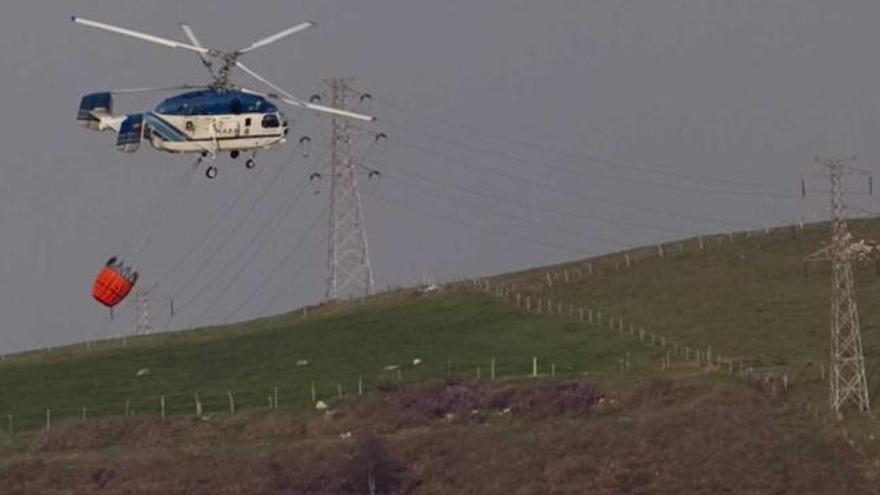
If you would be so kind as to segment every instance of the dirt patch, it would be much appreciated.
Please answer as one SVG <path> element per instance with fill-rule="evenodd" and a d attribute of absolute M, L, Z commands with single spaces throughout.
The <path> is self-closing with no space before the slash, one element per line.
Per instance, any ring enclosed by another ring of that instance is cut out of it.
<path fill-rule="evenodd" d="M 457 493 L 542 495 L 591 494 L 856 494 L 878 493 L 862 457 L 842 439 L 827 436 L 809 416 L 750 386 L 716 387 L 689 382 L 653 381 L 605 409 L 602 390 L 588 380 L 534 381 L 492 387 L 482 383 L 457 381 L 443 382 L 334 404 L 333 413 L 320 416 L 296 416 L 281 410 L 271 414 L 217 418 L 207 422 L 180 417 L 164 423 L 143 418 L 117 418 L 61 426 L 35 440 L 30 451 L 0 463 L 0 495 L 13 494 L 247 494 L 268 495 L 367 493 L 371 470 L 387 494 L 427 495 Z"/>
<path fill-rule="evenodd" d="M 417 387 L 403 388 L 362 400 L 353 400 L 342 404 L 316 431 L 324 433 L 354 431 L 366 424 L 371 425 L 373 431 L 386 434 L 407 428 L 422 427 L 438 423 L 483 422 L 488 414 L 504 414 L 535 419 L 556 415 L 589 412 L 604 396 L 599 387 L 591 380 L 570 380 L 555 382 L 526 382 L 496 387 L 477 382 L 458 379 L 452 379 Z"/>

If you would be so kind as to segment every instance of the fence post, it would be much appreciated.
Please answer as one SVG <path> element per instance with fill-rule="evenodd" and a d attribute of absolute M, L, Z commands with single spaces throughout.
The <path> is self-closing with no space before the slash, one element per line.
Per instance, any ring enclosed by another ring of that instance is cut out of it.
<path fill-rule="evenodd" d="M 476 368 L 476 380 L 479 381 L 481 380 L 481 368 L 482 367 L 478 366 Z"/>
<path fill-rule="evenodd" d="M 538 362 L 537 357 L 533 357 L 532 362 L 533 366 L 532 367 L 532 376 L 537 378 L 538 374 Z"/>
<path fill-rule="evenodd" d="M 50 409 L 46 409 L 46 421 L 45 428 L 46 432 L 50 431 L 51 427 L 51 411 Z"/>
<path fill-rule="evenodd" d="M 311 380 L 310 389 L 311 402 L 314 404 L 317 401 L 316 396 L 316 391 L 315 384 L 314 380 Z"/>
<path fill-rule="evenodd" d="M 81 408 L 81 420 L 85 421 L 87 418 L 87 408 L 84 404 Z"/>
<path fill-rule="evenodd" d="M 699 248 L 702 252 L 705 249 L 703 237 L 701 235 L 698 239 L 699 244 Z"/>
<path fill-rule="evenodd" d="M 161 394 L 160 399 L 160 416 L 163 421 L 165 420 L 166 414 L 166 405 L 165 396 Z"/>
<path fill-rule="evenodd" d="M 234 396 L 231 390 L 227 390 L 228 406 L 229 404 L 229 411 L 231 415 L 235 414 L 235 405 Z"/>
<path fill-rule="evenodd" d="M 565 269 L 564 272 L 564 279 L 566 283 L 569 283 L 570 281 L 569 277 L 569 273 L 567 269 Z"/>
<path fill-rule="evenodd" d="M 625 253 L 625 263 L 627 267 L 627 268 L 631 268 L 632 265 L 629 253 Z"/>
<path fill-rule="evenodd" d="M 202 417 L 203 414 L 202 405 L 199 399 L 199 398 L 197 391 L 194 395 L 195 404 L 197 417 Z"/>
<path fill-rule="evenodd" d="M 551 377 L 555 377 L 556 373 L 556 365 L 555 363 L 551 363 Z"/>
<path fill-rule="evenodd" d="M 278 386 L 276 385 L 273 390 L 273 408 L 276 409 L 278 408 L 278 404 L 279 392 Z"/>
<path fill-rule="evenodd" d="M 531 296 L 526 296 L 526 310 L 529 311 L 531 310 L 530 297 Z"/>
<path fill-rule="evenodd" d="M 492 357 L 490 363 L 490 377 L 493 382 L 496 378 L 496 361 L 495 357 Z"/>
<path fill-rule="evenodd" d="M 337 394 L 339 399 L 342 399 L 343 397 L 343 388 L 341 383 L 338 383 L 337 386 Z M 277 408 L 277 403 L 276 406 Z"/>
<path fill-rule="evenodd" d="M 127 398 L 124 404 L 124 416 L 126 416 L 126 417 L 130 415 L 130 400 L 128 399 Z"/>

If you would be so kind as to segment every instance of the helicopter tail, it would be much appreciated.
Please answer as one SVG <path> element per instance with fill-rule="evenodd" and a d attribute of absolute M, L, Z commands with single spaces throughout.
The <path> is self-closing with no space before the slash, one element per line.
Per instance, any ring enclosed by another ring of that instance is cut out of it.
<path fill-rule="evenodd" d="M 85 128 L 93 130 L 112 130 L 118 133 L 125 116 L 116 116 L 112 115 L 113 105 L 112 93 L 107 92 L 88 94 L 82 97 L 77 117 L 77 121 L 81 123 Z"/>
<path fill-rule="evenodd" d="M 143 137 L 144 127 L 144 113 L 137 113 L 125 116 L 118 130 L 116 146 L 119 151 L 128 153 L 132 153 L 138 150 Z"/>

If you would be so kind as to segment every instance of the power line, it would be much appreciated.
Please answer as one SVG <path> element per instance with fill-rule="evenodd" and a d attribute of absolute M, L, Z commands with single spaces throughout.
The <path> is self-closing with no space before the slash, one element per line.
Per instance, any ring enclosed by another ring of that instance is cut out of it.
<path fill-rule="evenodd" d="M 228 321 L 237 314 L 267 285 L 280 273 L 279 267 L 284 266 L 288 260 L 292 258 L 299 248 L 311 235 L 329 211 L 329 208 L 324 208 L 313 220 L 305 234 L 298 239 L 293 245 L 291 249 L 286 252 L 278 266 L 274 269 L 251 292 L 223 321 Z M 314 253 L 313 251 L 306 259 L 310 259 Z M 318 246 L 324 246 L 326 242 L 321 242 Z"/>
<path fill-rule="evenodd" d="M 301 188 L 289 197 L 261 227 L 244 248 L 240 250 L 230 263 L 209 282 L 206 286 L 213 286 L 215 281 L 230 267 L 232 262 L 242 258 L 245 260 L 229 281 L 224 285 L 222 289 L 195 320 L 199 320 L 211 310 L 237 281 L 257 256 L 266 246 L 281 223 L 288 217 L 303 194 L 308 188 L 307 182 L 303 181 Z M 256 244 L 256 248 L 251 256 L 243 257 L 246 252 Z"/>
<path fill-rule="evenodd" d="M 564 188 L 545 182 L 539 182 L 529 178 L 509 173 L 498 169 L 437 152 L 396 139 L 395 142 L 401 145 L 418 151 L 441 160 L 445 163 L 451 163 L 466 168 L 472 168 L 481 171 L 494 177 L 502 177 L 508 180 L 543 188 L 555 192 L 578 198 L 583 201 L 604 204 L 651 214 L 740 228 L 756 228 L 756 225 L 736 221 L 719 219 L 697 215 L 679 213 L 644 207 L 631 203 L 612 200 Z"/>
<path fill-rule="evenodd" d="M 377 194 L 373 194 L 372 197 L 386 204 L 401 208 L 410 212 L 416 212 L 434 218 L 478 230 L 495 235 L 534 243 L 553 248 L 561 251 L 577 253 L 583 255 L 595 255 L 596 253 L 582 248 L 571 246 L 567 246 L 534 238 L 511 232 L 495 229 L 456 218 L 443 215 L 417 207 L 400 200 L 387 198 Z"/>
<path fill-rule="evenodd" d="M 619 247 L 629 247 L 629 243 L 627 243 L 617 240 L 573 230 L 553 224 L 551 224 L 517 215 L 505 210 L 498 210 L 481 206 L 480 209 L 521 222 L 547 228 L 566 235 L 596 240 L 610 244 Z M 395 175 L 391 175 L 392 179 L 400 183 L 419 190 L 426 191 L 430 194 L 437 195 L 439 194 L 435 191 L 419 184 Z M 443 195 L 444 198 L 456 201 L 456 198 L 447 195 Z"/>
<path fill-rule="evenodd" d="M 478 152 L 486 155 L 527 165 L 540 167 L 559 172 L 582 175 L 604 181 L 633 184 L 643 186 L 668 189 L 679 191 L 696 192 L 747 197 L 761 197 L 781 199 L 795 199 L 800 197 L 794 192 L 794 188 L 789 188 L 790 193 L 776 192 L 754 192 L 681 185 L 655 182 L 641 179 L 610 176 L 586 170 L 569 168 L 547 162 L 539 162 L 522 158 L 511 154 L 495 151 L 475 146 L 438 135 L 412 129 L 383 118 L 383 122 L 394 127 L 466 150 Z"/>
<path fill-rule="evenodd" d="M 621 226 L 642 229 L 649 229 L 687 235 L 699 235 L 695 232 L 681 229 L 668 228 L 651 224 L 614 220 L 602 217 L 552 208 L 537 204 L 525 202 L 470 188 L 461 185 L 427 176 L 411 170 L 405 170 L 385 164 L 381 167 L 384 171 L 390 168 L 398 173 L 415 177 L 421 180 L 438 186 L 456 190 L 469 194 L 524 208 L 532 209 L 571 217 L 585 220 L 589 220 L 617 227 Z"/>
<path fill-rule="evenodd" d="M 191 283 L 197 278 L 226 245 L 226 244 L 238 231 L 250 217 L 253 213 L 258 205 L 264 198 L 273 185 L 277 183 L 279 177 L 287 168 L 281 164 L 273 175 L 250 205 L 243 216 L 242 215 L 233 227 L 215 248 L 211 250 L 199 267 L 171 297 L 175 299 L 188 288 Z"/>
<path fill-rule="evenodd" d="M 311 175 L 306 175 L 295 187 L 294 192 L 290 194 L 286 200 L 279 205 L 266 221 L 265 220 L 257 232 L 243 248 L 219 271 L 215 275 L 210 281 L 203 285 L 199 291 L 178 308 L 182 310 L 196 300 L 206 291 L 212 287 L 222 274 L 226 273 L 235 261 L 241 258 L 257 241 L 261 239 L 257 252 L 261 251 L 272 235 L 262 236 L 265 232 L 281 223 L 292 212 L 294 207 L 308 188 L 308 182 Z M 229 286 L 235 282 L 254 258 L 248 256 L 233 278 L 216 299 L 212 302 L 212 306 Z M 317 169 L 329 150 L 325 149 L 318 157 L 311 168 L 311 170 Z M 201 314 L 197 319 L 201 318 Z"/>
<path fill-rule="evenodd" d="M 626 169 L 684 180 L 714 183 L 737 186 L 767 189 L 782 192 L 791 192 L 793 188 L 786 186 L 776 185 L 709 176 L 668 171 L 649 166 L 629 164 L 620 161 L 610 160 L 583 153 L 576 153 L 557 149 L 537 143 L 509 137 L 473 126 L 451 121 L 437 116 L 430 116 L 431 120 L 439 122 L 451 128 L 460 128 L 471 133 L 481 134 L 492 139 L 530 149 L 536 149 L 573 159 L 587 161 L 610 168 L 619 169 Z M 383 97 L 379 102 L 412 114 L 420 113 Z M 359 95 L 366 94 L 359 92 L 355 93 Z"/>

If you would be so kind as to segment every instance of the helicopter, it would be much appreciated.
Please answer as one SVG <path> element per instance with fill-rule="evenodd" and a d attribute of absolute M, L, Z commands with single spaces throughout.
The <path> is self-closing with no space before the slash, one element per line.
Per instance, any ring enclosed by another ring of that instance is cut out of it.
<path fill-rule="evenodd" d="M 98 131 L 114 131 L 117 135 L 116 147 L 120 152 L 135 153 L 145 139 L 153 148 L 164 152 L 199 154 L 196 165 L 207 159 L 211 161 L 204 174 L 211 180 L 219 174 L 215 164 L 217 153 L 226 152 L 235 160 L 243 151 L 251 154 L 244 164 L 247 169 L 254 169 L 256 152 L 284 144 L 290 129 L 288 121 L 275 103 L 367 122 L 376 121 L 375 117 L 319 104 L 296 97 L 243 64 L 239 59 L 244 55 L 314 26 L 314 22 L 303 22 L 261 39 L 245 48 L 234 51 L 221 51 L 203 46 L 188 24 L 178 24 L 190 43 L 185 43 L 75 16 L 70 18 L 75 23 L 175 49 L 181 49 L 196 53 L 211 76 L 212 83 L 204 85 L 185 84 L 174 86 L 112 90 L 86 94 L 81 100 L 76 120 L 85 128 Z M 151 111 L 117 115 L 113 113 L 114 96 L 141 93 L 182 91 L 189 90 L 163 100 Z M 271 90 L 263 92 L 236 85 L 231 81 L 231 73 L 235 67 Z"/>

